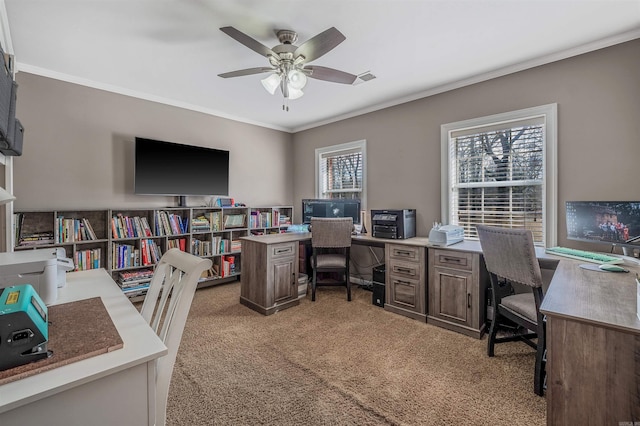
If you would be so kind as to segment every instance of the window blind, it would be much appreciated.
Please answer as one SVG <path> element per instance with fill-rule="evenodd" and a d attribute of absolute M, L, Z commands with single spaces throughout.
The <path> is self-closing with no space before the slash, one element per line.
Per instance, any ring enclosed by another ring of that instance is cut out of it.
<path fill-rule="evenodd" d="M 344 150 L 324 153 L 320 155 L 319 162 L 321 180 L 321 198 L 360 198 L 360 194 L 363 189 L 363 154 L 362 149 L 358 148 Z"/>
<path fill-rule="evenodd" d="M 452 223 L 456 223 L 465 229 L 465 238 L 477 238 L 476 224 L 483 224 L 512 228 L 524 228 L 531 229 L 535 244 L 544 244 L 543 212 L 545 167 L 544 160 L 545 133 L 544 122 L 538 118 L 532 118 L 503 123 L 498 123 L 480 128 L 458 130 L 450 133 L 449 148 L 449 166 L 451 187 L 450 198 Z"/>

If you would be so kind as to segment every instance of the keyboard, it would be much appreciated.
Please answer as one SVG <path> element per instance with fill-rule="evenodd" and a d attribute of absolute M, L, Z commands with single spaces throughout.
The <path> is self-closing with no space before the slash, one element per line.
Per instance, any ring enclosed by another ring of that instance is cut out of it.
<path fill-rule="evenodd" d="M 598 253 L 562 247 L 552 247 L 544 249 L 546 253 L 580 260 L 600 264 L 619 264 L 625 261 L 621 258 L 601 253 Z"/>

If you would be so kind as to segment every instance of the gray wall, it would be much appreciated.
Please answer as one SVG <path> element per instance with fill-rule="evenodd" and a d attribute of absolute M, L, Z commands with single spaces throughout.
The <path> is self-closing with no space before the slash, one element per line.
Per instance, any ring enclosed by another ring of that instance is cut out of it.
<path fill-rule="evenodd" d="M 133 195 L 133 141 L 136 136 L 221 149 L 230 150 L 230 195 L 238 201 L 254 206 L 292 204 L 292 138 L 290 134 L 241 123 L 204 114 L 20 72 L 15 76 L 18 84 L 17 116 L 25 127 L 23 155 L 14 159 L 14 180 L 15 210 L 35 210 L 176 206 L 176 197 L 139 196 Z M 210 199 L 190 196 L 187 200 L 188 205 L 201 205 Z"/>
<path fill-rule="evenodd" d="M 132 195 L 132 140 L 138 136 L 231 150 L 231 194 L 238 200 L 253 205 L 292 204 L 300 221 L 300 199 L 314 196 L 314 148 L 367 139 L 368 170 L 367 208 L 416 208 L 418 212 L 418 234 L 425 237 L 432 222 L 440 219 L 440 124 L 551 103 L 558 103 L 558 229 L 559 245 L 577 246 L 565 239 L 564 202 L 568 200 L 640 200 L 640 189 L 636 183 L 640 153 L 640 39 L 357 117 L 290 135 L 276 131 L 19 72 L 18 116 L 26 128 L 23 156 L 15 158 L 15 210 L 155 206 L 174 205 L 175 198 Z"/>
<path fill-rule="evenodd" d="M 417 235 L 427 236 L 432 222 L 440 219 L 440 128 L 441 124 L 552 103 L 558 103 L 558 244 L 576 246 L 575 242 L 567 242 L 564 202 L 568 200 L 640 200 L 640 187 L 637 183 L 640 167 L 640 39 L 611 47 L 382 110 L 294 134 L 294 201 L 314 196 L 314 175 L 309 172 L 314 166 L 314 150 L 319 147 L 363 139 L 367 139 L 367 208 L 417 208 Z"/>

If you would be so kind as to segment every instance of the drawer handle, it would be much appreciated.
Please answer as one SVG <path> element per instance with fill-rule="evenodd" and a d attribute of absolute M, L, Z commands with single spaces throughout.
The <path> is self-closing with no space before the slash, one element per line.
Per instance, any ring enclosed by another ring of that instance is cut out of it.
<path fill-rule="evenodd" d="M 411 283 L 407 281 L 399 280 L 394 280 L 394 284 L 400 284 L 407 285 L 411 285 Z"/>
<path fill-rule="evenodd" d="M 401 250 L 397 250 L 396 249 L 395 254 L 399 256 L 410 257 L 412 256 L 412 252 L 410 251 Z"/>
<path fill-rule="evenodd" d="M 471 308 L 471 295 L 472 294 L 468 293 L 467 298 L 468 304 L 468 308 Z"/>
<path fill-rule="evenodd" d="M 450 262 L 461 263 L 462 261 L 462 259 L 461 258 L 447 257 L 446 256 L 441 258 L 443 262 Z"/>
<path fill-rule="evenodd" d="M 291 252 L 291 248 L 285 248 L 281 249 L 277 249 L 275 250 L 275 254 L 280 254 L 287 253 Z"/>
<path fill-rule="evenodd" d="M 415 275 L 415 271 L 413 269 L 402 267 L 394 267 L 394 271 L 396 272 L 408 274 Z"/>

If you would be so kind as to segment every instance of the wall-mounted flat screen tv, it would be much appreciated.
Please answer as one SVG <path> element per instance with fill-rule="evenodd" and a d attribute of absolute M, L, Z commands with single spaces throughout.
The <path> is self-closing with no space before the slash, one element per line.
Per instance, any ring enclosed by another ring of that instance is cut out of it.
<path fill-rule="evenodd" d="M 359 199 L 303 199 L 302 201 L 303 223 L 310 224 L 312 217 L 330 218 L 331 217 L 351 217 L 354 224 L 360 224 L 360 213 L 361 203 Z"/>
<path fill-rule="evenodd" d="M 141 195 L 172 195 L 176 196 L 199 195 L 203 196 L 220 195 L 227 196 L 229 192 L 229 151 L 135 137 L 135 146 L 134 193 Z"/>
<path fill-rule="evenodd" d="M 573 240 L 623 245 L 640 244 L 640 201 L 566 201 L 567 238 Z"/>

